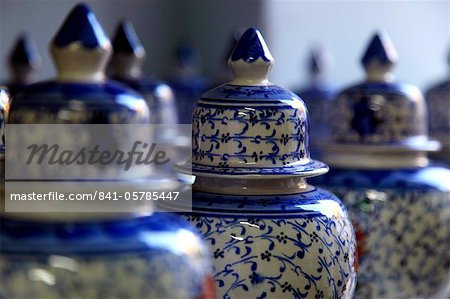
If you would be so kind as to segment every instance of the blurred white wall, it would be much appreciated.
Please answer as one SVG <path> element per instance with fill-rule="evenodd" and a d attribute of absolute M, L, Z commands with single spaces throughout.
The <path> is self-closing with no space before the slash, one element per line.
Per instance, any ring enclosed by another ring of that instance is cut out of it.
<path fill-rule="evenodd" d="M 395 70 L 397 78 L 414 83 L 422 87 L 444 76 L 447 70 L 445 58 L 447 49 L 450 45 L 450 0 L 426 1 L 340 1 L 252 0 L 87 0 L 102 24 L 106 32 L 112 34 L 118 21 L 122 18 L 129 18 L 134 24 L 148 54 L 145 66 L 146 72 L 167 77 L 173 66 L 173 50 L 179 41 L 190 40 L 197 44 L 204 58 L 203 64 L 204 72 L 212 77 L 220 71 L 223 58 L 231 32 L 251 26 L 260 27 L 277 62 L 271 75 L 272 81 L 287 87 L 293 87 L 306 80 L 304 66 L 311 44 L 320 42 L 328 47 L 336 62 L 330 76 L 332 80 L 344 85 L 362 78 L 363 74 L 359 60 L 373 31 L 379 28 L 389 32 L 400 55 L 399 63 Z M 47 52 L 47 45 L 68 12 L 77 1 L 73 0 L 0 0 L 0 81 L 7 78 L 6 59 L 14 40 L 21 31 L 26 30 L 34 37 L 44 58 L 40 78 L 49 78 L 55 73 Z"/>
<path fill-rule="evenodd" d="M 395 70 L 396 78 L 413 83 L 423 88 L 433 81 L 441 79 L 447 74 L 447 52 L 450 46 L 450 0 L 438 1 L 319 1 L 267 0 L 265 10 L 265 18 L 269 32 L 265 32 L 276 63 L 272 75 L 272 80 L 287 87 L 297 86 L 298 82 L 306 80 L 304 65 L 311 45 L 318 42 L 322 43 L 329 49 L 335 60 L 335 67 L 330 73 L 330 78 L 334 81 L 346 85 L 362 78 L 364 73 L 359 61 L 373 32 L 378 29 L 384 29 L 389 33 L 399 54 L 399 61 Z"/>

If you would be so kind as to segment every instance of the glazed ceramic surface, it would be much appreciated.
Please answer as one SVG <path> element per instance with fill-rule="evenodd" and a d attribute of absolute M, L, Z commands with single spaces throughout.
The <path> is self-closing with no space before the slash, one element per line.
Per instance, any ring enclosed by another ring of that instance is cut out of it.
<path fill-rule="evenodd" d="M 177 48 L 176 55 L 176 59 L 178 63 L 175 73 L 169 81 L 169 85 L 174 90 L 176 101 L 176 108 L 178 115 L 178 122 L 181 124 L 190 124 L 192 120 L 192 116 L 197 100 L 201 97 L 202 93 L 208 89 L 209 85 L 208 80 L 199 74 L 199 55 L 194 47 L 186 45 L 182 45 Z"/>
<path fill-rule="evenodd" d="M 206 248 L 199 237 L 188 223 L 173 214 L 154 213 L 144 217 L 140 208 L 136 208 L 130 213 L 35 213 L 15 214 L 5 213 L 1 215 L 0 248 L 1 255 L 0 272 L 2 279 L 0 290 L 0 298 L 181 298 L 210 299 L 214 297 L 213 284 L 210 277 L 211 267 L 208 260 Z M 13 103 L 11 118 L 14 123 L 31 123 L 124 124 L 149 123 L 149 111 L 145 100 L 138 94 L 118 83 L 105 80 L 103 70 L 111 50 L 109 42 L 89 7 L 80 3 L 72 10 L 54 40 L 52 47 L 58 69 L 57 80 L 31 84 Z M 164 190 L 164 177 L 154 181 L 147 177 L 150 167 L 146 167 L 145 176 L 140 172 L 139 181 L 128 180 L 129 185 L 138 188 Z M 77 141 L 85 136 L 66 136 Z M 21 138 L 40 138 L 25 134 Z M 105 186 L 98 182 L 99 190 Z"/>
<path fill-rule="evenodd" d="M 356 263 L 354 234 L 345 208 L 335 196 L 323 190 L 312 188 L 312 190 L 289 195 L 257 195 L 240 196 L 194 192 L 194 212 L 187 217 L 201 233 L 204 241 L 209 245 L 215 268 L 215 278 L 219 298 L 351 298 L 356 282 Z"/>
<path fill-rule="evenodd" d="M 446 298 L 444 293 L 450 282 L 450 233 L 450 170 L 439 167 L 428 167 L 399 170 L 369 170 L 333 169 L 327 175 L 313 179 L 313 183 L 327 188 L 342 198 L 348 208 L 355 227 L 359 252 L 358 286 L 356 296 L 360 298 Z"/>
<path fill-rule="evenodd" d="M 0 297 L 5 298 L 177 298 L 183 299 L 192 298 L 199 299 L 208 286 L 209 266 L 206 257 L 206 252 L 199 238 L 185 222 L 174 216 L 166 213 L 158 213 L 148 217 L 140 217 L 128 219 L 53 222 L 17 220 L 3 217 L 1 221 L 1 253 L 0 273 L 2 280 L 0 287 Z"/>
<path fill-rule="evenodd" d="M 332 103 L 337 92 L 336 87 L 329 83 L 325 78 L 327 70 L 330 66 L 331 58 L 325 49 L 316 47 L 312 50 L 309 62 L 308 74 L 310 78 L 310 83 L 296 90 L 296 94 L 302 98 L 307 106 L 311 122 L 311 134 L 312 138 L 311 143 L 311 153 L 315 158 L 321 158 L 320 141 L 321 140 L 329 137 L 329 129 L 328 125 Z"/>
<path fill-rule="evenodd" d="M 354 224 L 360 256 L 356 297 L 362 298 L 447 298 L 450 280 L 449 262 L 450 200 L 450 170 L 430 165 L 426 152 L 436 150 L 440 145 L 428 138 L 426 111 L 424 100 L 418 88 L 409 84 L 395 82 L 390 71 L 396 60 L 397 55 L 391 41 L 385 33 L 376 33 L 372 39 L 362 60 L 367 76 L 366 81 L 344 89 L 336 99 L 333 118 L 341 121 L 331 123 L 333 137 L 325 147 L 324 160 L 333 167 L 329 174 L 312 180 L 317 185 L 331 190 L 343 198 Z"/>
<path fill-rule="evenodd" d="M 234 74 L 233 81 L 206 92 L 198 102 L 193 117 L 193 140 L 192 161 L 178 167 L 178 171 L 189 174 L 191 169 L 196 178 L 193 188 L 193 200 L 192 213 L 185 215 L 197 228 L 210 247 L 214 265 L 218 298 L 351 298 L 356 284 L 356 250 L 354 233 L 345 208 L 337 198 L 330 193 L 307 184 L 304 178 L 325 173 L 328 169 L 325 164 L 311 159 L 309 153 L 309 123 L 306 108 L 302 100 L 293 93 L 269 82 L 267 78 L 273 59 L 258 29 L 250 28 L 244 34 L 230 57 L 229 63 Z"/>
<path fill-rule="evenodd" d="M 174 94 L 171 88 L 166 84 L 160 81 L 143 77 L 141 68 L 145 57 L 145 50 L 140 42 L 132 25 L 129 21 L 124 21 L 119 24 L 113 42 L 114 53 L 110 65 L 112 78 L 125 84 L 133 89 L 138 91 L 144 95 L 152 115 L 152 123 L 157 124 L 174 124 L 178 123 L 178 116 L 176 111 Z"/>
<path fill-rule="evenodd" d="M 111 45 L 92 12 L 83 6 L 78 6 L 69 16 L 55 36 L 51 45 L 51 51 L 57 71 L 57 76 L 55 80 L 36 83 L 28 86 L 14 99 L 9 120 L 13 123 L 86 123 L 91 124 L 100 123 L 104 124 L 143 123 L 149 123 L 149 112 L 147 104 L 141 95 L 119 84 L 105 79 L 104 71 L 106 63 L 111 53 Z"/>
<path fill-rule="evenodd" d="M 449 101 L 450 93 L 450 79 L 449 79 L 430 88 L 426 94 L 427 104 L 429 115 L 429 125 L 430 135 L 440 141 L 442 145 L 442 150 L 438 153 L 431 156 L 450 165 L 450 99 Z"/>
<path fill-rule="evenodd" d="M 27 85 L 33 82 L 34 77 L 40 66 L 41 62 L 41 56 L 34 41 L 29 34 L 23 33 L 18 38 L 10 53 L 8 62 L 10 71 L 10 79 L 6 84 L 10 93 L 13 97 L 23 89 Z"/>

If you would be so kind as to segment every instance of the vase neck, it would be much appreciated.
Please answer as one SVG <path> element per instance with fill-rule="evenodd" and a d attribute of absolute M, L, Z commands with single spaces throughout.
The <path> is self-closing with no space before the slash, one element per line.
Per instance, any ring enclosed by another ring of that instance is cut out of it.
<path fill-rule="evenodd" d="M 312 186 L 308 185 L 304 178 L 296 177 L 283 178 L 259 179 L 240 179 L 216 177 L 197 177 L 193 186 L 194 191 L 223 194 L 238 195 L 264 195 L 281 194 L 279 195 L 295 194 L 311 190 Z"/>

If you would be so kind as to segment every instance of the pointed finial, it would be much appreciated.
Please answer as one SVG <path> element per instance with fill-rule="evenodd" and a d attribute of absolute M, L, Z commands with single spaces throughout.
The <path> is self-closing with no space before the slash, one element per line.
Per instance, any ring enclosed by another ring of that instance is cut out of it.
<path fill-rule="evenodd" d="M 110 43 L 108 38 L 99 23 L 96 17 L 88 5 L 84 3 L 80 3 L 74 7 L 65 20 L 55 37 L 53 42 L 56 47 L 62 48 L 74 43 L 79 43 L 82 47 L 90 49 L 108 47 Z"/>
<path fill-rule="evenodd" d="M 135 30 L 132 24 L 129 20 L 122 20 L 119 24 L 116 30 L 112 43 L 114 54 L 121 53 L 127 54 L 129 55 L 133 55 L 137 57 L 143 57 L 145 54 L 145 50 L 137 35 Z"/>
<path fill-rule="evenodd" d="M 245 62 L 252 63 L 260 58 L 266 62 L 273 61 L 273 58 L 261 34 L 257 29 L 252 27 L 246 30 L 239 41 L 234 50 L 231 56 L 231 61 L 244 60 Z"/>
<path fill-rule="evenodd" d="M 392 42 L 388 34 L 385 31 L 375 32 L 366 50 L 366 51 L 361 60 L 362 64 L 367 68 L 371 63 L 375 62 L 381 65 L 391 65 L 395 64 L 398 58 L 398 55 Z"/>
<path fill-rule="evenodd" d="M 69 14 L 53 39 L 51 49 L 58 72 L 57 79 L 65 81 L 100 81 L 104 80 L 104 69 L 111 53 L 111 45 L 109 40 L 91 9 L 86 4 L 82 3 L 75 6 Z"/>
<path fill-rule="evenodd" d="M 238 42 L 228 61 L 228 63 L 235 77 L 231 84 L 246 85 L 265 85 L 269 84 L 268 78 L 268 74 L 273 64 L 274 60 L 260 32 L 255 28 L 249 28 L 244 33 Z"/>
<path fill-rule="evenodd" d="M 142 72 L 142 67 L 146 53 L 144 48 L 138 37 L 134 28 L 131 22 L 125 19 L 124 21 L 120 22 L 118 26 L 112 43 L 113 47 L 113 56 L 110 62 L 111 75 L 115 77 L 124 78 L 137 78 L 141 76 Z"/>
<path fill-rule="evenodd" d="M 309 64 L 309 71 L 311 76 L 315 77 L 320 75 L 327 71 L 330 67 L 332 63 L 332 58 L 330 54 L 324 46 L 320 45 L 315 45 L 312 49 L 310 53 Z"/>
<path fill-rule="evenodd" d="M 18 38 L 15 44 L 10 53 L 9 60 L 9 64 L 11 71 L 11 82 L 18 82 L 27 83 L 32 81 L 32 77 L 39 67 L 41 63 L 41 57 L 36 45 L 33 39 L 26 33 L 22 33 Z"/>
<path fill-rule="evenodd" d="M 37 69 L 41 62 L 41 57 L 36 45 L 33 39 L 26 33 L 22 33 L 18 38 L 15 44 L 10 53 L 9 60 L 10 65 L 13 66 L 17 65 L 30 67 L 32 69 Z"/>

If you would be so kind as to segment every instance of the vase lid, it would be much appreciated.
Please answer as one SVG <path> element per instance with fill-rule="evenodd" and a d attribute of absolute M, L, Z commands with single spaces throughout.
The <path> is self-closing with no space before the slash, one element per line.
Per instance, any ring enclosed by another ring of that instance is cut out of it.
<path fill-rule="evenodd" d="M 114 77 L 127 79 L 139 78 L 142 73 L 142 67 L 146 54 L 146 52 L 132 24 L 129 20 L 124 20 L 119 23 L 112 42 L 113 50 L 113 55 L 110 64 L 111 75 Z"/>
<path fill-rule="evenodd" d="M 29 82 L 33 73 L 35 73 L 41 64 L 41 56 L 34 41 L 29 34 L 25 33 L 21 33 L 17 39 L 14 46 L 11 50 L 8 61 L 11 72 L 12 82 Z"/>
<path fill-rule="evenodd" d="M 254 28 L 249 28 L 241 37 L 228 61 L 234 77 L 232 81 L 207 91 L 197 103 L 192 120 L 193 131 L 192 160 L 175 168 L 180 172 L 189 173 L 190 167 L 194 176 L 241 177 L 248 179 L 264 179 L 296 176 L 309 177 L 325 173 L 329 169 L 325 164 L 311 159 L 309 153 L 309 122 L 307 110 L 303 101 L 292 92 L 270 82 L 268 76 L 274 60 L 260 32 Z"/>
<path fill-rule="evenodd" d="M 439 143 L 428 138 L 426 107 L 422 94 L 416 86 L 395 81 L 391 71 L 397 60 L 398 56 L 391 40 L 386 32 L 375 32 L 361 60 L 366 72 L 366 80 L 343 90 L 338 95 L 334 104 L 331 127 L 332 131 L 332 138 L 324 147 L 325 155 L 323 160 L 333 165 L 346 162 L 362 167 L 388 167 L 392 166 L 405 167 L 428 164 L 425 152 L 439 149 Z M 360 158 L 356 158 L 358 154 Z"/>
<path fill-rule="evenodd" d="M 10 118 L 11 123 L 100 123 L 149 123 L 149 109 L 142 95 L 123 85 L 107 79 L 105 75 L 105 68 L 112 51 L 111 44 L 109 40 L 91 9 L 86 4 L 82 3 L 76 5 L 70 12 L 50 43 L 50 50 L 57 72 L 55 79 L 38 82 L 26 86 L 14 99 L 13 108 Z"/>
<path fill-rule="evenodd" d="M 112 51 L 111 43 L 104 32 L 95 15 L 86 4 L 82 3 L 75 6 L 69 14 L 51 42 L 50 48 L 53 59 L 57 69 L 57 80 L 69 82 L 101 82 L 105 80 L 105 75 L 104 70 Z"/>

